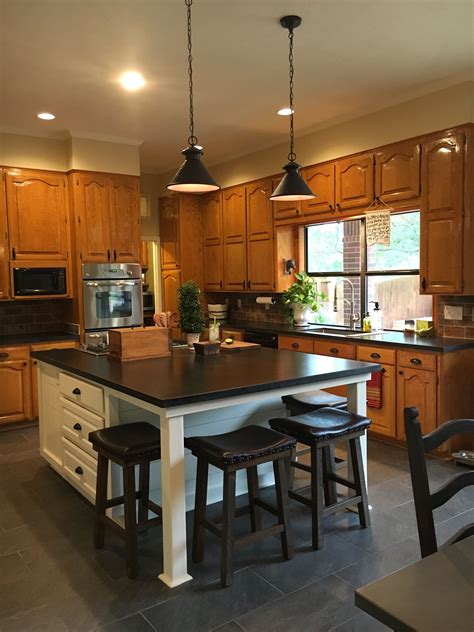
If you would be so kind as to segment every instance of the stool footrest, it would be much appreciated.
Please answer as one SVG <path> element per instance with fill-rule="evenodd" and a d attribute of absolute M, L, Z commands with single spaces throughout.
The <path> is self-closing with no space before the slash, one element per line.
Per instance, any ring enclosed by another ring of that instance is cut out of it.
<path fill-rule="evenodd" d="M 160 516 L 142 521 L 137 524 L 137 527 L 138 531 L 143 531 L 147 530 L 147 529 L 155 526 L 159 526 L 162 524 L 162 520 L 161 515 Z"/>
<path fill-rule="evenodd" d="M 234 540 L 234 546 L 244 546 L 257 540 L 265 537 L 272 536 L 276 535 L 284 531 L 284 525 L 279 523 L 270 527 L 264 528 L 241 537 Z"/>
<path fill-rule="evenodd" d="M 298 462 L 299 461 L 291 461 L 291 466 L 309 473 L 312 471 L 310 466 L 306 464 Z"/>
<path fill-rule="evenodd" d="M 356 487 L 355 483 L 343 477 L 339 476 L 335 474 L 329 473 L 327 476 L 328 479 L 332 481 L 340 484 L 348 488 L 355 490 L 357 488 Z"/>
<path fill-rule="evenodd" d="M 361 496 L 352 496 L 344 500 L 338 502 L 323 509 L 323 516 L 325 517 L 333 514 L 350 507 L 361 502 L 362 499 Z"/>
<path fill-rule="evenodd" d="M 277 508 L 269 503 L 268 503 L 260 498 L 255 498 L 254 500 L 254 504 L 264 509 L 270 513 L 278 517 L 278 512 Z"/>

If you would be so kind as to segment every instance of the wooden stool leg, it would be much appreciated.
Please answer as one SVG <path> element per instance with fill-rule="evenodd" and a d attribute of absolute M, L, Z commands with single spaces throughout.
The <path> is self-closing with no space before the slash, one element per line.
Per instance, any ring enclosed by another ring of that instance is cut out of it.
<path fill-rule="evenodd" d="M 208 462 L 202 458 L 198 458 L 197 465 L 195 504 L 193 535 L 193 539 L 192 558 L 194 562 L 201 562 L 204 556 L 204 534 L 205 530 L 203 524 L 206 517 L 207 494 L 208 478 Z"/>
<path fill-rule="evenodd" d="M 258 494 L 258 473 L 257 466 L 246 468 L 247 477 L 249 506 L 251 527 L 251 531 L 254 532 L 262 528 L 261 521 L 261 517 L 259 509 L 255 504 L 254 501 Z"/>
<path fill-rule="evenodd" d="M 284 527 L 284 531 L 280 533 L 283 556 L 287 561 L 293 557 L 293 550 L 290 537 L 290 522 L 288 508 L 288 491 L 286 470 L 285 459 L 281 458 L 273 461 L 273 465 L 275 480 L 275 486 L 278 514 L 279 521 Z"/>
<path fill-rule="evenodd" d="M 289 490 L 293 489 L 294 481 L 294 474 L 295 468 L 290 464 L 297 459 L 296 454 L 297 450 L 295 448 L 291 450 L 290 456 L 285 461 L 286 467 L 287 485 Z"/>
<path fill-rule="evenodd" d="M 108 468 L 108 459 L 101 454 L 98 454 L 97 474 L 96 483 L 95 518 L 94 535 L 94 546 L 99 549 L 104 547 L 105 531 L 105 527 L 104 520 L 106 513 L 107 490 Z"/>
<path fill-rule="evenodd" d="M 324 485 L 324 491 L 325 505 L 329 506 L 337 502 L 337 492 L 336 483 L 329 478 L 329 474 L 335 474 L 335 470 L 334 445 L 329 445 L 322 448 Z"/>
<path fill-rule="evenodd" d="M 125 519 L 126 558 L 127 556 L 127 573 L 129 578 L 135 578 L 138 572 L 137 545 L 136 503 L 135 480 L 135 470 L 134 465 L 123 466 L 124 499 Z"/>
<path fill-rule="evenodd" d="M 146 504 L 149 499 L 149 491 L 150 469 L 150 460 L 145 460 L 140 463 L 139 470 L 139 483 L 140 497 L 138 505 L 139 506 L 138 513 L 138 519 L 139 523 L 144 523 L 148 518 L 148 509 Z"/>
<path fill-rule="evenodd" d="M 361 446 L 359 437 L 349 440 L 349 444 L 351 459 L 355 488 L 355 494 L 361 497 L 361 500 L 358 504 L 358 513 L 361 527 L 365 528 L 370 526 L 370 515 L 368 505 L 368 501 L 363 464 Z"/>
<path fill-rule="evenodd" d="M 233 543 L 233 523 L 235 512 L 236 471 L 229 472 L 224 470 L 223 509 L 222 536 L 221 543 L 221 583 L 223 587 L 231 585 L 232 581 Z"/>
<path fill-rule="evenodd" d="M 311 450 L 311 489 L 312 523 L 312 545 L 314 549 L 321 549 L 323 545 L 323 509 L 324 505 L 323 496 L 323 482 L 322 449 L 312 445 Z"/>

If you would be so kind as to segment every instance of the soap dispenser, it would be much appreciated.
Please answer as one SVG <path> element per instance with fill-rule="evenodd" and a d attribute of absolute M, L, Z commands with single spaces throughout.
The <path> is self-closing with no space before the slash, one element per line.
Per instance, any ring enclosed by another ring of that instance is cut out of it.
<path fill-rule="evenodd" d="M 369 312 L 367 312 L 364 317 L 363 319 L 362 326 L 362 331 L 365 333 L 370 333 L 372 330 L 371 318 Z"/>
<path fill-rule="evenodd" d="M 374 309 L 372 315 L 371 323 L 373 331 L 378 332 L 383 331 L 383 313 L 379 306 L 379 302 L 375 301 L 371 301 L 371 303 L 374 303 Z"/>

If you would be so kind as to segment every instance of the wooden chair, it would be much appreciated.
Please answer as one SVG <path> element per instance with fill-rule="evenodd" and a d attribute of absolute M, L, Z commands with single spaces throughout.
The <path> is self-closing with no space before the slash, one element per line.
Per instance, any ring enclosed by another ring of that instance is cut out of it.
<path fill-rule="evenodd" d="M 474 474 L 473 470 L 454 475 L 451 479 L 434 492 L 430 493 L 425 453 L 433 450 L 456 434 L 474 433 L 474 419 L 458 419 L 447 422 L 425 436 L 422 436 L 421 427 L 418 417 L 418 410 L 414 407 L 404 408 L 404 422 L 415 506 L 421 553 L 422 557 L 428 556 L 438 551 L 438 547 L 433 516 L 433 511 L 444 504 L 462 489 L 470 485 L 474 485 Z M 474 534 L 474 522 L 463 527 L 448 540 L 443 546 L 451 544 Z"/>

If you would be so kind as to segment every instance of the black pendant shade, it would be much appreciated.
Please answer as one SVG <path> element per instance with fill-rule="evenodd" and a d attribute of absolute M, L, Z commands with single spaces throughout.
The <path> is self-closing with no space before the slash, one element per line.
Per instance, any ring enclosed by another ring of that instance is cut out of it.
<path fill-rule="evenodd" d="M 187 193 L 204 193 L 214 191 L 220 188 L 210 175 L 201 160 L 203 153 L 202 149 L 192 145 L 181 152 L 186 158 L 172 180 L 167 186 L 169 190 Z"/>
<path fill-rule="evenodd" d="M 270 197 L 270 200 L 281 201 L 294 201 L 311 199 L 315 197 L 315 196 L 299 172 L 300 166 L 298 163 L 289 161 L 284 167 L 285 174 L 280 181 L 275 190 Z"/>

